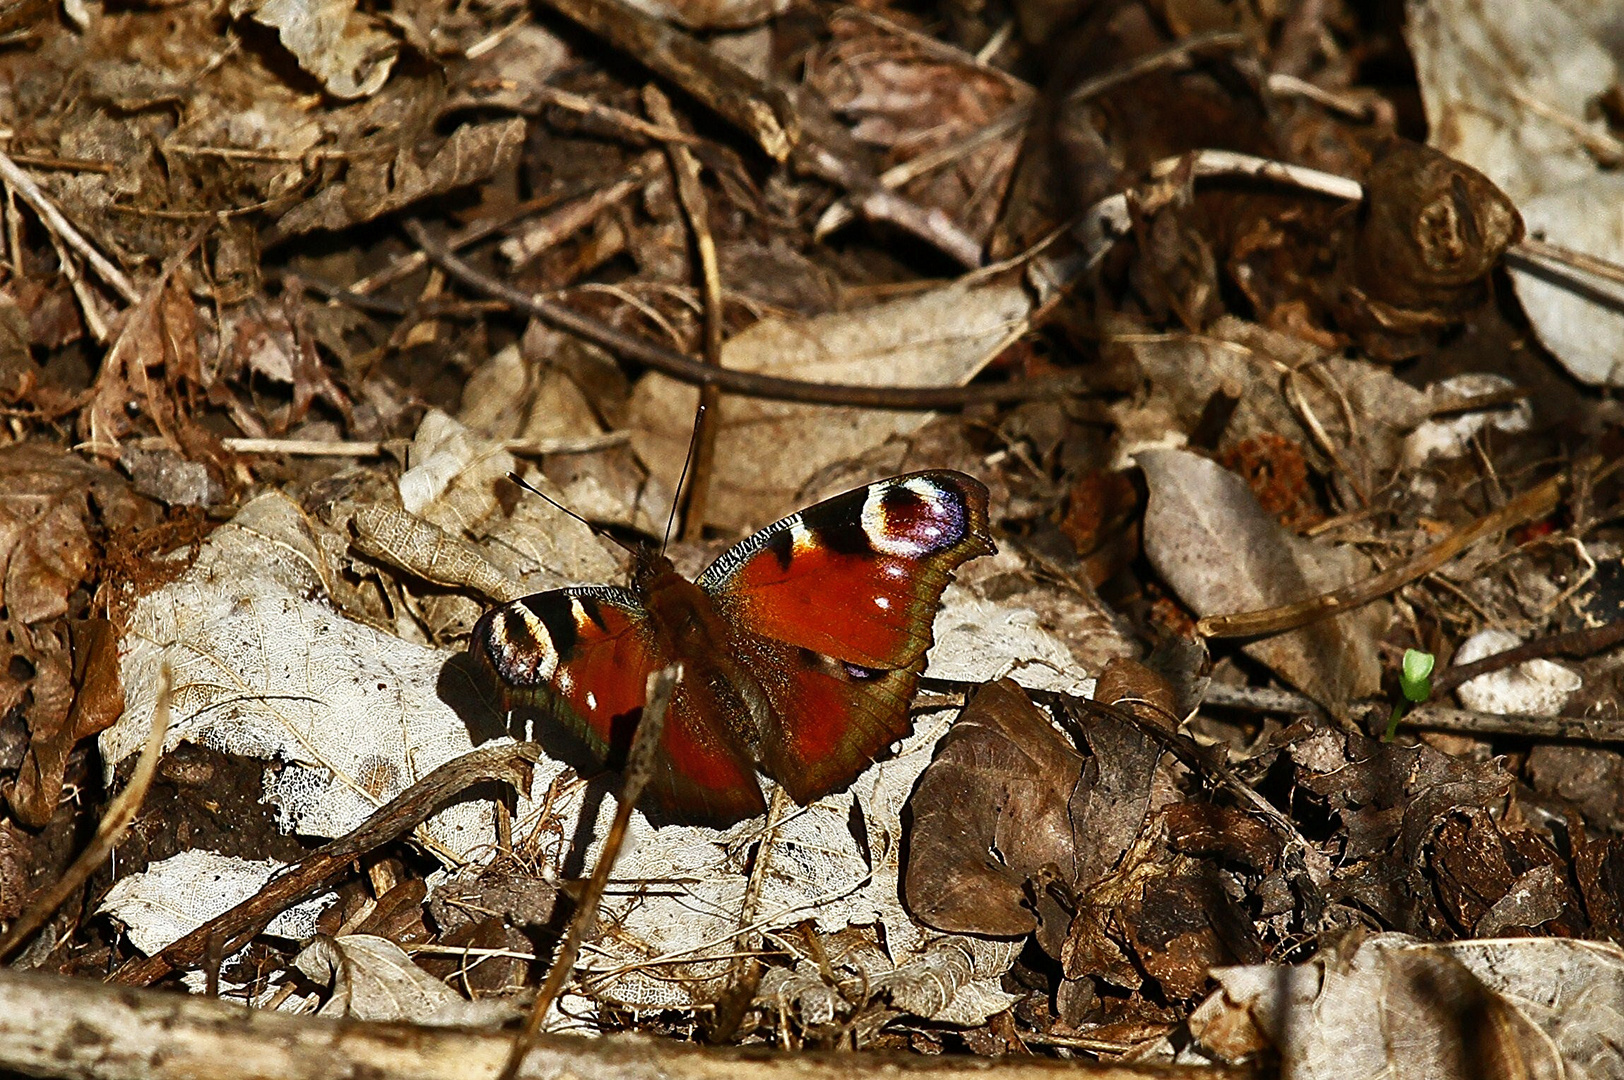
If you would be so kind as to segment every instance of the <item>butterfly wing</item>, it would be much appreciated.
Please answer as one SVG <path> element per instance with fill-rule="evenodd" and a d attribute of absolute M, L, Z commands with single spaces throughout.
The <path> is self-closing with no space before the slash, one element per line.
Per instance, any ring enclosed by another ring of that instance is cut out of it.
<path fill-rule="evenodd" d="M 495 676 L 507 708 L 528 708 L 573 734 L 600 763 L 616 769 L 623 763 L 644 704 L 648 674 L 665 665 L 643 604 L 628 590 L 605 587 L 578 587 L 530 595 L 488 611 L 475 626 L 470 648 L 475 661 Z M 685 678 L 672 698 L 650 786 L 661 807 L 689 822 L 731 823 L 766 809 L 752 764 L 716 724 L 720 711 L 712 685 Z"/>
<path fill-rule="evenodd" d="M 931 471 L 890 478 L 827 500 L 764 529 L 725 552 L 699 579 L 770 700 L 773 715 L 762 735 L 762 765 L 802 803 L 843 786 L 909 728 L 907 710 L 932 639 L 932 624 L 951 573 L 967 559 L 994 552 L 987 525 L 988 492 L 980 482 L 960 472 Z"/>

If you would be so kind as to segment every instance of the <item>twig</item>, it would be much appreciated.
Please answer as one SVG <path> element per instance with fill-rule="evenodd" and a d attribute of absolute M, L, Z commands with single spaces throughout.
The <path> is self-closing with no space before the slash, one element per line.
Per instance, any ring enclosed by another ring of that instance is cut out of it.
<path fill-rule="evenodd" d="M 1306 600 L 1257 611 L 1209 616 L 1197 622 L 1197 632 L 1207 637 L 1246 637 L 1281 632 L 1362 606 L 1432 572 L 1482 538 L 1505 531 L 1550 513 L 1558 504 L 1565 477 L 1556 476 L 1514 498 L 1510 502 L 1399 565 L 1348 586 Z"/>
<path fill-rule="evenodd" d="M 517 267 L 521 267 L 588 225 L 609 208 L 639 190 L 662 158 L 657 150 L 643 155 L 628 168 L 625 175 L 586 196 L 557 208 L 532 223 L 520 234 L 502 242 L 499 250 Z"/>
<path fill-rule="evenodd" d="M 1594 655 L 1624 641 L 1624 618 L 1598 627 L 1547 636 L 1526 642 L 1470 663 L 1453 666 L 1432 680 L 1432 694 L 1440 697 L 1473 678 L 1535 659 L 1558 655 L 1580 658 Z"/>
<path fill-rule="evenodd" d="M 678 128 L 660 123 L 650 123 L 635 115 L 553 86 L 543 85 L 529 89 L 530 93 L 552 105 L 595 118 L 656 142 L 695 145 L 703 144 L 704 140 Z"/>
<path fill-rule="evenodd" d="M 280 912 L 326 887 L 348 872 L 354 859 L 405 835 L 423 822 L 448 799 L 482 780 L 497 780 L 527 792 L 530 769 L 541 753 L 534 743 L 518 743 L 475 750 L 442 764 L 377 810 L 352 832 L 318 849 L 271 880 L 253 896 L 211 920 L 146 959 L 129 963 L 109 976 L 108 981 L 129 986 L 147 986 L 177 970 L 197 965 L 216 939 L 223 955 L 231 955 L 243 947 Z"/>
<path fill-rule="evenodd" d="M 220 441 L 228 451 L 246 454 L 282 454 L 311 457 L 376 457 L 388 452 L 384 441 L 333 441 L 309 439 L 228 437 Z M 630 438 L 630 431 L 618 430 L 594 435 L 532 439 L 509 439 L 502 442 L 502 448 L 513 454 L 527 457 L 594 452 L 626 443 Z M 144 437 L 133 442 L 140 449 L 157 449 L 169 445 L 160 437 Z"/>
<path fill-rule="evenodd" d="M 0 151 L 0 175 L 40 216 L 48 228 L 82 256 L 113 289 L 130 304 L 138 303 L 141 297 L 140 292 L 125 274 L 90 243 L 56 207 L 28 174 L 9 156 Z"/>
<path fill-rule="evenodd" d="M 704 326 L 703 351 L 705 364 L 720 368 L 723 339 L 722 289 L 715 242 L 710 230 L 708 203 L 701 182 L 699 164 L 689 148 L 675 143 L 667 145 L 678 195 L 691 231 L 700 271 Z M 721 392 L 715 385 L 701 387 L 693 460 L 685 493 L 679 493 L 683 523 L 682 538 L 697 541 L 704 526 L 709 486 L 719 425 L 718 406 Z M 664 94 L 652 84 L 644 88 L 645 105 L 651 117 L 664 127 L 675 128 L 679 122 Z"/>
<path fill-rule="evenodd" d="M 502 300 L 561 329 L 674 378 L 700 386 L 713 385 L 726 392 L 810 404 L 908 410 L 951 408 L 970 404 L 1056 398 L 1082 391 L 1079 381 L 1070 378 L 964 387 L 888 387 L 808 382 L 707 365 L 640 336 L 616 330 L 563 305 L 526 293 L 475 269 L 437 243 L 418 221 L 406 220 L 403 227 L 431 260 L 468 286 Z"/>
<path fill-rule="evenodd" d="M 123 791 L 110 803 L 91 841 L 56 882 L 32 902 L 0 940 L 0 961 L 5 960 L 52 916 L 59 906 L 98 869 L 134 820 L 150 787 L 168 730 L 171 711 L 172 670 L 166 662 L 161 669 L 157 700 L 146 744 Z"/>
<path fill-rule="evenodd" d="M 580 897 L 568 930 L 521 1033 L 515 1039 L 499 1080 L 514 1080 L 536 1040 L 542 1021 L 573 972 L 583 938 L 596 924 L 598 909 L 614 865 L 623 846 L 632 811 L 651 777 L 669 705 L 682 671 L 680 665 L 671 665 L 648 675 L 644 708 L 623 771 L 623 788 L 613 821 L 584 892 Z"/>
<path fill-rule="evenodd" d="M 689 35 L 634 8 L 622 0 L 542 0 L 546 6 L 577 23 L 689 93 L 728 122 L 746 132 L 773 161 L 786 161 L 799 135 L 794 111 L 787 98 Z"/>
<path fill-rule="evenodd" d="M 1514 713 L 1500 714 L 1430 705 L 1420 706 L 1403 715 L 1398 722 L 1401 727 L 1446 731 L 1478 736 L 1511 736 L 1542 740 L 1578 741 L 1606 744 L 1624 744 L 1624 718 L 1546 716 Z"/>
<path fill-rule="evenodd" d="M 1118 68 L 1079 84 L 1066 95 L 1065 104 L 1072 105 L 1082 103 L 1123 84 L 1160 70 L 1190 66 L 1192 54 L 1200 52 L 1225 52 L 1238 50 L 1247 47 L 1247 35 L 1231 31 L 1192 35 L 1167 48 L 1140 57 Z"/>

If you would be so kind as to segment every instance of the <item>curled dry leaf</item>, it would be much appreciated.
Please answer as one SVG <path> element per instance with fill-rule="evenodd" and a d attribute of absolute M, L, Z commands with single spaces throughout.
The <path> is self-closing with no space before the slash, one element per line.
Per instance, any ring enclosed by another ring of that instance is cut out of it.
<path fill-rule="evenodd" d="M 1069 885 L 1075 877 L 1076 843 L 1067 803 L 1082 774 L 1084 761 L 1018 685 L 1005 678 L 979 689 L 941 743 L 908 803 L 913 818 L 902 894 L 910 909 L 926 925 L 947 932 L 1018 938 L 1034 931 L 1041 917 L 1064 920 L 1065 916 L 1046 893 L 1041 876 L 1047 872 Z"/>
<path fill-rule="evenodd" d="M 73 703 L 56 723 L 58 713 L 37 689 L 35 709 L 30 712 L 30 743 L 9 799 L 18 820 L 31 828 L 43 828 L 55 811 L 62 791 L 68 755 L 77 742 L 100 733 L 116 721 L 123 708 L 124 694 L 119 672 L 117 631 L 108 620 L 84 620 L 70 625 L 73 649 Z"/>
<path fill-rule="evenodd" d="M 1290 534 L 1264 512 L 1245 482 L 1204 457 L 1185 451 L 1162 450 L 1137 455 L 1150 487 L 1144 525 L 1144 550 L 1158 572 L 1199 616 L 1255 610 L 1298 601 L 1348 584 L 1371 573 L 1369 560 L 1352 548 L 1313 543 Z M 1330 709 L 1341 709 L 1352 699 L 1378 690 L 1381 666 L 1375 649 L 1388 619 L 1387 604 L 1379 602 L 1295 630 L 1244 645 L 1246 652 Z"/>
<path fill-rule="evenodd" d="M 1369 353 L 1383 359 L 1400 359 L 1423 352 L 1439 330 L 1464 320 L 1470 309 L 1487 298 L 1487 277 L 1499 263 L 1507 248 L 1522 237 L 1524 227 L 1515 206 L 1488 178 L 1470 166 L 1420 144 L 1395 138 L 1380 148 L 1365 181 L 1365 201 L 1353 257 L 1343 271 L 1348 275 L 1337 298 L 1339 322 L 1360 334 L 1360 342 Z"/>
<path fill-rule="evenodd" d="M 1411 0 L 1404 34 L 1413 53 L 1432 145 L 1483 172 L 1511 198 L 1532 233 L 1593 256 L 1617 262 L 1624 257 L 1624 222 L 1615 211 L 1624 199 L 1624 177 L 1603 154 L 1616 154 L 1617 140 L 1605 115 L 1594 107 L 1617 85 L 1616 12 L 1607 5 L 1568 4 L 1557 0 Z M 1624 385 L 1624 312 L 1624 286 L 1586 276 L 1582 290 L 1551 279 L 1541 266 L 1511 268 L 1517 294 L 1538 337 L 1575 377 L 1591 384 Z"/>
<path fill-rule="evenodd" d="M 283 215 L 278 221 L 273 232 L 279 238 L 319 229 L 338 230 L 403 208 L 423 198 L 444 193 L 486 179 L 512 165 L 524 136 L 525 124 L 520 118 L 459 126 L 425 161 L 420 161 L 416 146 L 400 146 L 391 159 L 370 158 L 352 161 L 343 181 L 327 185 Z"/>
<path fill-rule="evenodd" d="M 295 957 L 294 966 L 312 981 L 331 986 L 331 994 L 316 1013 L 380 1022 L 405 1022 L 435 1026 L 500 1022 L 515 1013 L 512 1003 L 497 999 L 469 1002 L 417 965 L 397 943 L 371 934 L 352 934 L 335 938 L 319 934 Z"/>
<path fill-rule="evenodd" d="M 306 71 L 315 76 L 334 97 L 349 99 L 369 96 L 384 86 L 400 49 L 395 39 L 358 12 L 352 0 L 233 0 L 230 11 L 234 17 L 247 16 L 277 31 L 281 41 Z"/>

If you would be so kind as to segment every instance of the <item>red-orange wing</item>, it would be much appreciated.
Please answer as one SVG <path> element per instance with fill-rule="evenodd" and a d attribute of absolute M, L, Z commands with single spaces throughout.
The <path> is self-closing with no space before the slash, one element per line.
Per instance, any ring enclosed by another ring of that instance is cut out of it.
<path fill-rule="evenodd" d="M 769 526 L 729 549 L 699 577 L 698 584 L 713 596 L 720 615 L 745 631 L 867 668 L 888 670 L 911 666 L 932 643 L 931 627 L 942 593 L 956 568 L 968 559 L 995 551 L 987 530 L 987 490 L 978 480 L 956 471 L 933 471 L 895 477 L 837 496 Z"/>
<path fill-rule="evenodd" d="M 731 629 L 742 659 L 768 695 L 771 715 L 762 733 L 763 766 L 801 803 L 844 786 L 910 727 L 907 712 L 932 636 L 932 625 L 942 594 L 955 569 L 968 559 L 994 551 L 987 525 L 988 492 L 980 482 L 962 473 L 936 470 L 891 478 L 825 501 L 762 530 L 726 552 L 698 579 Z"/>
<path fill-rule="evenodd" d="M 475 626 L 470 647 L 476 662 L 496 676 L 507 708 L 528 708 L 573 733 L 602 765 L 617 769 L 623 762 L 644 703 L 648 675 L 666 662 L 656 654 L 645 608 L 630 591 L 606 587 L 579 587 L 534 594 L 490 610 Z M 718 727 L 719 706 L 710 687 L 685 679 L 672 699 L 650 787 L 660 806 L 683 821 L 725 824 L 762 812 L 765 806 L 752 764 Z"/>

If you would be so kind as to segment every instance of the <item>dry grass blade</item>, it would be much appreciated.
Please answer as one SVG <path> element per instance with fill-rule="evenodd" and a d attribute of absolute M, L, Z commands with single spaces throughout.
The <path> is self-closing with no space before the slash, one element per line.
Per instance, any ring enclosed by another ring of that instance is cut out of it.
<path fill-rule="evenodd" d="M 0 961 L 4 960 L 47 921 L 61 904 L 86 881 L 122 837 L 135 818 L 151 785 L 169 726 L 171 711 L 172 672 L 167 663 L 162 669 L 159 693 L 147 741 L 128 783 L 107 809 L 92 840 L 57 881 L 28 907 L 0 940 Z"/>
<path fill-rule="evenodd" d="M 535 1041 L 544 1017 L 570 977 L 584 936 L 595 924 L 598 908 L 624 841 L 632 810 L 652 775 L 654 756 L 663 732 L 666 712 L 681 674 L 681 665 L 672 665 L 648 675 L 644 709 L 623 771 L 624 785 L 613 822 L 586 887 L 547 978 L 537 996 L 524 1029 L 515 1039 L 499 1080 L 514 1080 Z"/>

